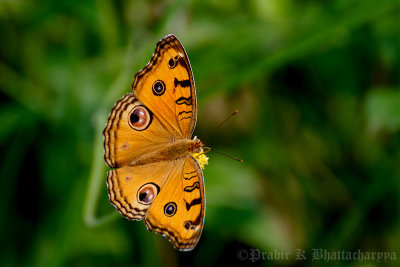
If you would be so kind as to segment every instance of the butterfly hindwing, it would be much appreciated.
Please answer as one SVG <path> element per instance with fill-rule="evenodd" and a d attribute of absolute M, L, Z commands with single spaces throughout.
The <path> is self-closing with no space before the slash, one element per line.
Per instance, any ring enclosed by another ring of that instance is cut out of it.
<path fill-rule="evenodd" d="M 104 133 L 104 138 L 105 160 L 108 166 L 113 168 L 124 165 L 129 165 L 135 159 L 149 151 L 154 150 L 165 144 L 171 139 L 171 135 L 160 122 L 158 118 L 131 93 L 121 98 L 114 106 L 110 114 Z M 143 119 L 146 123 L 140 127 L 135 127 L 134 119 L 136 118 L 135 111 L 141 112 L 139 114 L 144 114 Z"/>
<path fill-rule="evenodd" d="M 108 171 L 107 182 L 110 202 L 119 210 L 122 215 L 129 219 L 136 220 L 142 220 L 144 217 L 151 204 L 157 196 L 169 175 L 170 165 L 166 162 L 145 165 L 130 167 L 132 166 L 126 166 Z"/>

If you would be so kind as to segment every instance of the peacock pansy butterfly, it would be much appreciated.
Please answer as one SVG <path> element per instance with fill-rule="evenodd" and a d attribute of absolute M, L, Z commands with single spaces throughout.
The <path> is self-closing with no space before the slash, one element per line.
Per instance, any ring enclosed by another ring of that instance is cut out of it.
<path fill-rule="evenodd" d="M 107 174 L 107 182 L 110 201 L 124 217 L 133 220 L 144 220 L 147 229 L 166 236 L 176 249 L 185 251 L 192 250 L 198 242 L 203 228 L 205 212 L 205 191 L 202 170 L 209 159 L 203 154 L 203 143 L 195 137 L 191 139 L 196 124 L 197 116 L 196 91 L 190 63 L 185 50 L 175 35 L 169 35 L 157 43 L 155 51 L 149 63 L 135 75 L 131 93 L 126 94 L 115 104 L 109 116 L 104 132 L 105 161 L 111 169 Z"/>

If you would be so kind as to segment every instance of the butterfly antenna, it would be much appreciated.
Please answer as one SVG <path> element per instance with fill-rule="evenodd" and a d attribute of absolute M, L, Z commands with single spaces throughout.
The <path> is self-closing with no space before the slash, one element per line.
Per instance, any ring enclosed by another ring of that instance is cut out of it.
<path fill-rule="evenodd" d="M 240 111 L 236 109 L 232 114 L 231 114 L 216 127 L 210 131 L 208 133 L 205 137 L 204 139 L 206 139 L 214 132 L 218 129 L 227 121 L 239 112 Z M 212 151 L 225 156 L 242 163 L 243 161 L 243 160 L 229 155 L 222 152 L 217 151 L 214 149 L 209 148 L 211 147 L 204 147 L 204 150 L 202 154 L 206 153 L 212 150 Z"/>
<path fill-rule="evenodd" d="M 208 147 L 205 148 L 209 149 L 207 151 L 208 153 L 211 149 L 212 151 L 217 153 L 228 157 L 232 159 L 242 163 L 243 161 L 243 160 L 229 155 L 219 151 L 217 151 L 214 149 L 212 149 Z"/>
<path fill-rule="evenodd" d="M 227 121 L 232 117 L 238 113 L 240 111 L 236 109 L 233 113 L 229 116 L 216 127 L 210 131 L 209 130 L 208 134 L 203 138 L 206 139 L 213 133 L 218 129 Z"/>

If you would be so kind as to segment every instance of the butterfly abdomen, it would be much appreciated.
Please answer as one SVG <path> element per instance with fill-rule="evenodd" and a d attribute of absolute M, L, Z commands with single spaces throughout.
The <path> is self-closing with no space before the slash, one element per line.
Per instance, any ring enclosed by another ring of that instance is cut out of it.
<path fill-rule="evenodd" d="M 193 150 L 203 144 L 197 139 L 193 140 L 187 139 L 182 139 L 166 145 L 160 149 L 143 155 L 134 160 L 130 164 L 130 166 L 144 165 L 164 161 L 170 161 L 189 156 L 193 153 Z"/>

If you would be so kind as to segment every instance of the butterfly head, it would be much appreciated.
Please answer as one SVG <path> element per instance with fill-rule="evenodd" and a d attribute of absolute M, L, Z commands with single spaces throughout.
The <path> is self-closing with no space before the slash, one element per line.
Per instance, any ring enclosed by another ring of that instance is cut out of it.
<path fill-rule="evenodd" d="M 195 136 L 193 140 L 191 145 L 190 150 L 192 153 L 193 158 L 197 161 L 202 169 L 204 169 L 204 165 L 208 165 L 208 160 L 209 158 L 204 154 L 208 151 L 205 151 L 203 150 L 204 144 Z"/>

